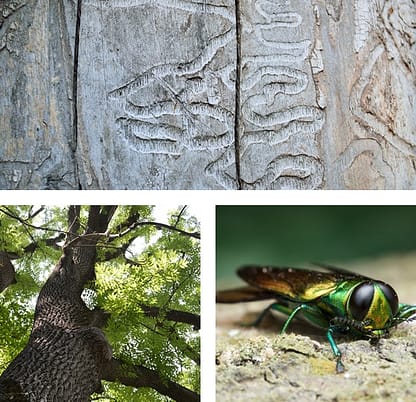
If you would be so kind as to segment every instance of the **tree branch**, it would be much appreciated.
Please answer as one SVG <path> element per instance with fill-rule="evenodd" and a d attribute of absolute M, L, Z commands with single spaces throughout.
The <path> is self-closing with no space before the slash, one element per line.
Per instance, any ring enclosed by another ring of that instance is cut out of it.
<path fill-rule="evenodd" d="M 87 229 L 87 233 L 101 232 L 106 231 L 111 220 L 118 206 L 91 206 L 89 213 Z"/>
<path fill-rule="evenodd" d="M 51 247 L 55 249 L 60 249 L 61 247 L 57 244 L 61 241 L 65 239 L 65 235 L 64 233 L 60 233 L 55 237 L 46 239 L 45 242 L 46 246 Z M 24 247 L 23 252 L 24 254 L 28 254 L 33 252 L 38 248 L 40 247 L 38 242 L 34 242 L 30 243 L 26 246 Z"/>
<path fill-rule="evenodd" d="M 179 402 L 195 402 L 200 400 L 200 396 L 196 393 L 168 379 L 162 378 L 157 371 L 145 367 L 140 365 L 135 365 L 123 362 L 120 360 L 113 358 L 112 359 L 107 366 L 107 369 L 102 379 L 113 382 L 117 381 L 127 386 L 131 386 L 136 388 L 145 387 L 149 387 L 154 389 L 158 392 L 171 398 Z"/>
<path fill-rule="evenodd" d="M 15 273 L 15 269 L 9 258 L 8 254 L 5 252 L 0 250 L 0 292 L 1 292 L 6 289 L 9 285 L 16 283 Z"/>
<path fill-rule="evenodd" d="M 139 222 L 137 226 L 146 226 L 144 225 L 154 226 L 158 229 L 167 229 L 173 231 L 175 231 L 184 235 L 198 239 L 202 238 L 201 237 L 199 232 L 188 232 L 184 230 L 182 230 L 170 225 L 162 223 L 147 221 L 143 222 Z"/>
<path fill-rule="evenodd" d="M 51 229 L 51 228 L 34 225 L 28 222 L 27 220 L 20 217 L 16 215 L 12 212 L 6 207 L 2 207 L 1 209 L 0 207 L 0 211 L 11 218 L 15 219 L 19 222 L 25 226 L 27 226 L 37 230 L 41 230 L 58 233 L 62 233 L 66 235 L 68 232 L 63 230 L 55 229 Z"/>
<path fill-rule="evenodd" d="M 37 215 L 45 210 L 45 208 L 46 207 L 42 206 L 33 212 L 33 207 L 32 205 L 29 211 L 28 219 L 32 219 L 36 217 Z"/>
<path fill-rule="evenodd" d="M 178 224 L 182 216 L 182 215 L 186 210 L 188 206 L 186 205 L 184 206 L 183 206 L 181 210 L 177 216 L 176 219 L 177 217 L 175 224 L 172 226 L 176 227 Z"/>
<path fill-rule="evenodd" d="M 117 229 L 119 232 L 123 232 L 130 228 L 133 228 L 136 223 L 139 222 L 140 217 L 140 213 L 137 211 L 130 210 L 128 217 L 117 225 Z"/>
<path fill-rule="evenodd" d="M 68 220 L 68 232 L 71 233 L 75 234 L 79 232 L 80 226 L 80 215 L 81 209 L 79 205 L 71 205 L 69 206 L 67 222 Z M 70 241 L 69 237 L 66 241 L 66 242 Z"/>
<path fill-rule="evenodd" d="M 149 306 L 142 304 L 140 306 L 142 309 L 144 314 L 150 317 L 156 317 L 163 313 L 167 320 L 173 321 L 180 322 L 192 325 L 194 330 L 200 330 L 200 316 L 192 313 L 177 310 L 169 309 L 165 310 L 155 306 Z"/>

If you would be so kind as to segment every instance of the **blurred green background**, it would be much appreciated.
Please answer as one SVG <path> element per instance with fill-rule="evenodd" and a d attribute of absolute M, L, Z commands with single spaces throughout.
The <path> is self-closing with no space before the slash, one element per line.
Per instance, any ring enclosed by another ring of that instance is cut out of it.
<path fill-rule="evenodd" d="M 281 266 L 305 267 L 312 262 L 330 263 L 343 267 L 348 267 L 347 262 L 370 259 L 385 255 L 400 254 L 416 251 L 415 231 L 416 217 L 416 206 L 216 206 L 216 249 L 217 287 L 222 288 L 238 281 L 235 271 L 239 266 L 247 264 L 263 264 Z"/>

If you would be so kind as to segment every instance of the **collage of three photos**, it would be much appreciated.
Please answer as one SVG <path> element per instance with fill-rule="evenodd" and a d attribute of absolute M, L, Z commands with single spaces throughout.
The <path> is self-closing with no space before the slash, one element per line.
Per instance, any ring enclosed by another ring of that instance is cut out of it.
<path fill-rule="evenodd" d="M 415 243 L 416 201 L 416 8 L 414 0 L 0 0 L 0 402 L 53 402 L 244 401 L 267 402 L 306 401 L 416 401 L 416 348 Z"/>

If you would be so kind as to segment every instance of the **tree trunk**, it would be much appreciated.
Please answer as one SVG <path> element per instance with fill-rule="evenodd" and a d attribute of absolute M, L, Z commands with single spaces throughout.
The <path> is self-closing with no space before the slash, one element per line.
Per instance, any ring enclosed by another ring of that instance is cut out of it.
<path fill-rule="evenodd" d="M 2 0 L 0 4 L 0 128 L 2 135 L 2 145 L 0 149 L 0 189 L 64 189 L 77 188 L 76 169 L 76 160 L 73 152 L 72 105 L 74 12 L 71 1 L 50 1 L 40 0 L 14 1 Z"/>
<path fill-rule="evenodd" d="M 93 392 L 100 392 L 105 366 L 111 361 L 112 353 L 103 333 L 95 324 L 100 311 L 90 311 L 81 299 L 81 293 L 87 281 L 94 279 L 95 275 L 94 267 L 96 255 L 96 244 L 100 236 L 92 233 L 104 233 L 114 211 L 112 207 L 105 208 L 101 211 L 99 207 L 91 207 L 88 225 L 85 235 L 78 237 L 69 235 L 64 246 L 62 257 L 40 292 L 36 306 L 34 322 L 28 345 L 13 361 L 0 377 L 0 400 L 45 401 L 87 401 Z M 79 207 L 71 207 L 70 220 L 70 232 L 76 234 L 79 227 Z"/>
<path fill-rule="evenodd" d="M 88 309 L 81 296 L 86 285 L 95 279 L 95 265 L 97 258 L 97 242 L 102 238 L 111 239 L 107 229 L 117 207 L 109 206 L 89 206 L 87 223 L 83 222 L 81 235 L 81 207 L 72 205 L 68 211 L 68 230 L 61 258 L 41 290 L 38 297 L 32 330 L 27 346 L 10 364 L 0 376 L 0 401 L 23 401 L 30 402 L 75 401 L 84 402 L 90 400 L 90 395 L 95 392 L 102 392 L 101 379 L 139 388 L 148 387 L 179 402 L 199 402 L 199 394 L 169 379 L 157 370 L 133 364 L 127 360 L 114 358 L 110 347 L 101 329 L 105 325 L 110 314 L 97 307 L 93 310 Z M 187 312 L 142 304 L 143 313 L 152 317 L 163 317 L 170 321 L 190 324 L 196 329 L 200 329 L 200 316 Z M 139 215 L 135 213 L 117 225 L 122 234 L 113 235 L 113 239 L 126 235 L 130 230 L 139 226 L 152 224 L 169 228 L 190 236 L 200 238 L 199 233 L 189 233 L 172 226 L 160 224 L 156 222 L 138 221 Z M 10 261 L 10 255 L 0 250 L 0 292 L 15 282 L 13 266 Z M 199 364 L 200 354 L 187 346 L 173 331 L 169 335 L 169 340 L 173 346 L 180 345 L 186 356 Z M 46 240 L 52 246 L 61 240 L 62 235 Z M 33 251 L 36 246 L 35 242 L 25 248 L 26 253 Z M 22 223 L 26 221 L 10 215 Z M 128 248 L 119 247 L 123 252 Z M 132 238 L 125 244 L 131 244 Z M 162 327 L 162 320 L 158 325 Z"/>
<path fill-rule="evenodd" d="M 100 0 L 68 1 L 27 0 L 1 2 L 0 55 L 0 86 L 5 95 L 0 98 L 0 128 L 4 137 L 0 160 L 0 188 L 172 189 L 416 189 L 415 149 L 416 143 L 416 92 L 415 9 L 413 0 L 284 0 L 247 0 L 202 2 L 181 0 Z"/>

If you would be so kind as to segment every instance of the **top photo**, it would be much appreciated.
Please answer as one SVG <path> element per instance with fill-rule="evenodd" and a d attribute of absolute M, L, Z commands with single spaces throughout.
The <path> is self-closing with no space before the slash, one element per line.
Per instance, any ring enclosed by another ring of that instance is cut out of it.
<path fill-rule="evenodd" d="M 354 190 L 416 190 L 416 10 L 414 0 L 110 0 L 2 0 L 0 6 L 0 190 Z"/>

